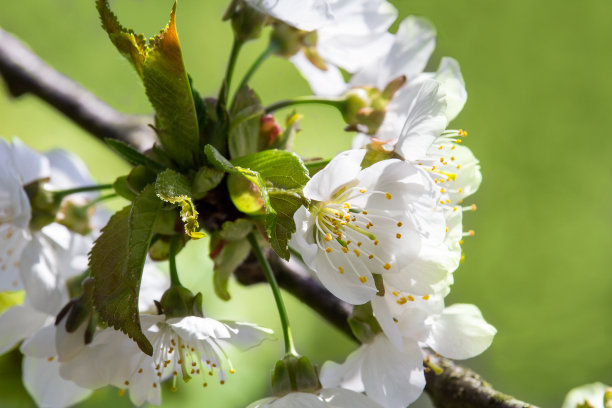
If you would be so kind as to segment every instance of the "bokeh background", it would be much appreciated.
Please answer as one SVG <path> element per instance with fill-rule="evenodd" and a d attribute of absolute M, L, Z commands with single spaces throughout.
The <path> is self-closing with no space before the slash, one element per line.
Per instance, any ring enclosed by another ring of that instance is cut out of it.
<path fill-rule="evenodd" d="M 612 385 L 612 327 L 611 323 L 612 267 L 612 136 L 609 125 L 612 112 L 612 3 L 608 0 L 579 1 L 393 0 L 403 18 L 411 13 L 428 17 L 438 28 L 438 44 L 429 68 L 434 70 L 442 56 L 452 56 L 460 62 L 470 98 L 464 110 L 452 125 L 470 131 L 466 142 L 481 160 L 484 181 L 474 200 L 480 210 L 466 217 L 466 227 L 475 229 L 477 235 L 465 243 L 466 260 L 456 274 L 456 282 L 447 302 L 475 303 L 499 332 L 491 348 L 480 357 L 464 362 L 501 390 L 544 407 L 558 407 L 569 388 L 596 380 Z M 115 50 L 99 25 L 93 1 L 73 0 L 0 0 L 0 26 L 18 36 L 55 68 L 73 78 L 120 111 L 148 114 L 151 109 L 136 74 Z M 80 155 L 100 182 L 110 182 L 128 168 L 97 141 L 33 96 L 12 101 L 0 87 L 0 136 L 16 136 L 41 150 L 62 146 Z M 220 22 L 227 0 L 181 0 L 178 10 L 178 25 L 186 66 L 201 94 L 216 94 L 231 44 L 230 26 Z M 200 383 L 180 385 L 177 393 L 165 392 L 164 406 L 242 407 L 266 394 L 270 367 L 281 354 L 281 340 L 243 354 L 232 354 L 238 373 L 225 385 L 202 389 Z M 231 287 L 232 301 L 224 303 L 211 293 L 211 266 L 203 239 L 179 257 L 182 279 L 205 295 L 205 309 L 211 316 L 253 321 L 281 332 L 268 287 Z M 296 300 L 287 296 L 299 350 L 320 364 L 327 359 L 341 360 L 355 345 Z M 294 147 L 304 156 L 329 156 L 349 146 L 351 136 L 343 132 L 339 115 L 329 107 L 304 107 L 302 128 Z M 288 62 L 273 57 L 251 81 L 266 103 L 288 97 L 308 94 L 308 85 Z M 172 0 L 123 0 L 112 3 L 123 24 L 150 36 L 166 23 Z M 34 405 L 20 385 L 19 353 L 0 356 L 0 407 L 28 407 Z M 128 397 L 119 397 L 116 389 L 103 389 L 81 407 L 130 406 Z M 240 76 L 267 43 L 264 38 L 244 48 L 236 73 Z"/>

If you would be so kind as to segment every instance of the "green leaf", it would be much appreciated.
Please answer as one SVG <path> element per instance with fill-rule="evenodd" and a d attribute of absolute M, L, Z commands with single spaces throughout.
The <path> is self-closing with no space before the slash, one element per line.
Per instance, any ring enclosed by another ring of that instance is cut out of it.
<path fill-rule="evenodd" d="M 170 156 L 181 166 L 188 167 L 195 165 L 197 153 L 199 149 L 199 136 L 198 121 L 192 91 L 184 65 L 175 23 L 176 1 L 172 9 L 169 22 L 161 33 L 150 39 L 147 43 L 142 35 L 137 35 L 121 26 L 109 7 L 108 0 L 97 0 L 97 6 L 103 26 L 115 46 L 132 64 L 143 80 L 146 93 L 156 113 L 156 131 L 161 143 Z"/>
<path fill-rule="evenodd" d="M 180 215 L 185 227 L 185 233 L 193 239 L 200 239 L 206 235 L 199 231 L 198 214 L 191 197 L 191 185 L 185 176 L 171 169 L 167 170 L 159 174 L 155 183 L 155 194 L 162 200 L 174 204 L 179 205 L 181 209 Z"/>
<path fill-rule="evenodd" d="M 137 194 L 132 189 L 129 185 L 127 181 L 128 176 L 119 176 L 112 185 L 117 194 L 126 199 L 132 202 L 136 198 Z"/>
<path fill-rule="evenodd" d="M 231 160 L 231 162 L 234 166 L 238 166 L 256 171 L 267 181 L 271 182 L 276 188 L 291 189 L 296 189 L 301 188 L 309 181 L 308 171 L 299 157 L 295 154 L 291 152 L 280 150 L 266 150 Z"/>
<path fill-rule="evenodd" d="M 94 304 L 102 320 L 125 333 L 136 342 L 144 353 L 151 355 L 154 349 L 143 333 L 140 326 L 138 304 L 139 289 L 146 256 L 152 236 L 153 226 L 162 206 L 162 202 L 155 196 L 153 185 L 149 185 L 141 192 L 133 203 L 113 215 L 94 244 L 90 256 L 91 275 L 94 279 Z"/>
<path fill-rule="evenodd" d="M 145 155 L 136 150 L 127 144 L 121 141 L 113 139 L 107 138 L 106 137 L 105 141 L 109 146 L 130 163 L 136 165 L 143 165 L 148 167 L 154 170 L 160 170 L 164 168 L 162 165 L 151 159 Z"/>
<path fill-rule="evenodd" d="M 236 173 L 237 171 L 232 163 L 225 158 L 216 148 L 209 144 L 205 146 L 205 154 L 208 161 L 211 165 L 220 171 L 231 173 Z"/>
<path fill-rule="evenodd" d="M 245 86 L 238 91 L 234 108 L 231 115 L 231 123 L 228 142 L 230 157 L 235 158 L 247 155 L 258 151 L 258 144 L 260 128 L 260 118 L 264 113 L 264 109 L 259 98 L 255 92 L 249 88 Z"/>
<path fill-rule="evenodd" d="M 270 202 L 276 213 L 272 216 L 266 213 L 266 227 L 272 248 L 282 258 L 288 260 L 290 256 L 288 246 L 288 242 L 292 235 L 296 230 L 296 226 L 293 217 L 296 210 L 303 204 L 304 200 L 300 194 L 286 190 L 272 189 L 268 191 Z"/>
<path fill-rule="evenodd" d="M 193 179 L 191 190 L 192 190 L 192 197 L 197 200 L 202 198 L 211 190 L 218 186 L 222 180 L 225 173 L 212 167 L 205 166 L 199 169 L 195 175 Z"/>

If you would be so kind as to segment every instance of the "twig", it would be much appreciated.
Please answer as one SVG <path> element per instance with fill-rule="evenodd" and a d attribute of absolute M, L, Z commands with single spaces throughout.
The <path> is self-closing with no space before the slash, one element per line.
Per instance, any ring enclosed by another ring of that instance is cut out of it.
<path fill-rule="evenodd" d="M 150 147 L 155 139 L 154 134 L 147 124 L 148 119 L 140 116 L 122 114 L 112 108 L 76 83 L 56 71 L 45 63 L 13 36 L 0 29 L 0 74 L 6 82 L 9 91 L 15 98 L 28 92 L 38 96 L 96 137 L 100 139 L 108 137 L 126 142 L 142 151 Z M 444 370 L 440 375 L 431 370 L 426 375 L 427 381 L 426 390 L 437 407 L 452 408 L 474 407 L 479 408 L 535 408 L 535 406 L 515 399 L 495 390 L 471 370 L 455 365 L 449 360 L 431 355 L 429 360 Z M 268 257 L 276 275 L 280 286 L 298 298 L 346 334 L 353 337 L 346 320 L 351 310 L 350 306 L 333 296 L 307 273 L 299 264 L 285 262 L 270 252 Z M 265 278 L 254 257 L 250 256 L 236 273 L 237 280 L 246 285 L 264 282 Z M 211 208 L 217 208 L 220 204 L 211 202 Z"/>
<path fill-rule="evenodd" d="M 148 125 L 152 118 L 136 115 L 127 115 L 117 111 L 72 80 L 56 71 L 29 50 L 24 44 L 7 32 L 0 29 L 0 75 L 4 78 L 8 91 L 15 97 L 30 93 L 37 96 L 62 113 L 85 130 L 99 139 L 110 138 L 123 141 L 142 151 L 152 146 L 155 139 L 154 132 Z"/>

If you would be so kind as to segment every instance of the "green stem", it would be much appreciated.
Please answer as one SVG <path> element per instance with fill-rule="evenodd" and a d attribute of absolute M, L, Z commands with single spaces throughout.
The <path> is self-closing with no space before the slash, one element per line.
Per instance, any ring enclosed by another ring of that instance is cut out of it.
<path fill-rule="evenodd" d="M 254 231 L 248 234 L 247 238 L 260 265 L 272 290 L 280 318 L 283 331 L 285 350 L 286 354 L 297 355 L 291 333 L 289 321 L 286 309 L 282 297 L 280 289 L 273 272 L 258 243 Z"/>
<path fill-rule="evenodd" d="M 234 39 L 225 75 L 220 92 L 218 98 L 218 105 L 225 105 L 230 87 L 233 74 L 239 53 L 244 42 L 235 37 L 234 36 Z"/>
<path fill-rule="evenodd" d="M 182 286 L 179 279 L 178 274 L 176 263 L 176 256 L 180 237 L 177 235 L 173 235 L 170 240 L 169 257 L 169 262 L 171 285 L 172 287 Z"/>
<path fill-rule="evenodd" d="M 100 196 L 95 199 L 90 201 L 81 208 L 86 209 L 87 209 L 101 202 L 118 197 L 118 193 L 112 193 L 104 196 Z"/>
<path fill-rule="evenodd" d="M 332 106 L 342 111 L 342 109 L 346 102 L 346 98 L 330 98 L 311 96 L 304 96 L 291 99 L 283 100 L 279 101 L 267 106 L 265 109 L 265 113 L 270 113 L 283 108 L 296 105 L 309 104 L 320 104 Z"/>
<path fill-rule="evenodd" d="M 230 108 L 230 112 L 233 111 L 238 93 L 242 88 L 248 84 L 250 80 L 253 75 L 259 68 L 262 64 L 273 52 L 277 48 L 274 42 L 270 42 L 268 46 L 258 57 L 252 64 L 247 72 L 244 76 L 236 89 Z"/>
<path fill-rule="evenodd" d="M 57 191 L 53 192 L 54 198 L 60 200 L 67 196 L 72 194 L 85 192 L 102 190 L 107 189 L 113 188 L 113 184 L 102 184 L 104 185 L 85 186 L 76 188 Z"/>

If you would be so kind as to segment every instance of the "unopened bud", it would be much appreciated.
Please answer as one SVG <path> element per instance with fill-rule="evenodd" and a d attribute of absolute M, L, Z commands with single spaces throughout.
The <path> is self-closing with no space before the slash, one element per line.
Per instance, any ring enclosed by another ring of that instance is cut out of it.
<path fill-rule="evenodd" d="M 71 201 L 66 201 L 57 215 L 57 222 L 65 226 L 71 230 L 82 235 L 88 235 L 91 231 L 90 218 L 95 210 L 94 208 L 86 205 L 77 205 Z"/>
<path fill-rule="evenodd" d="M 258 38 L 261 34 L 263 28 L 267 20 L 267 15 L 250 6 L 245 2 L 241 2 L 234 11 L 231 17 L 232 26 L 236 38 L 243 42 Z"/>
<path fill-rule="evenodd" d="M 29 199 L 32 213 L 29 228 L 32 230 L 39 230 L 55 221 L 61 203 L 61 199 L 57 199 L 53 192 L 48 191 L 44 187 L 45 180 L 38 180 L 23 187 Z"/>
<path fill-rule="evenodd" d="M 260 190 L 256 185 L 243 176 L 234 174 L 230 174 L 228 177 L 228 187 L 230 198 L 237 209 L 246 214 L 256 214 L 263 213 L 264 204 Z"/>
<path fill-rule="evenodd" d="M 297 356 L 292 354 L 288 354 L 281 360 L 277 361 L 273 370 L 271 381 L 273 393 L 278 396 L 284 395 L 290 392 L 298 391 L 303 392 L 313 392 L 320 388 L 320 383 L 316 368 L 310 362 L 306 356 Z"/>
<path fill-rule="evenodd" d="M 260 120 L 260 127 L 259 136 L 260 140 L 265 147 L 270 147 L 275 142 L 282 131 L 281 127 L 276 121 L 273 115 L 269 114 L 262 116 Z"/>
<path fill-rule="evenodd" d="M 316 43 L 316 33 L 300 30 L 290 26 L 282 22 L 278 21 L 274 23 L 270 41 L 275 46 L 275 54 L 287 58 L 291 57 L 296 54 L 305 46 L 314 46 Z"/>
<path fill-rule="evenodd" d="M 163 312 L 167 318 L 191 316 L 194 315 L 202 317 L 203 315 L 201 304 L 202 302 L 202 297 L 201 292 L 194 296 L 191 291 L 181 286 L 172 286 L 164 293 L 161 299 L 160 304 Z"/>

